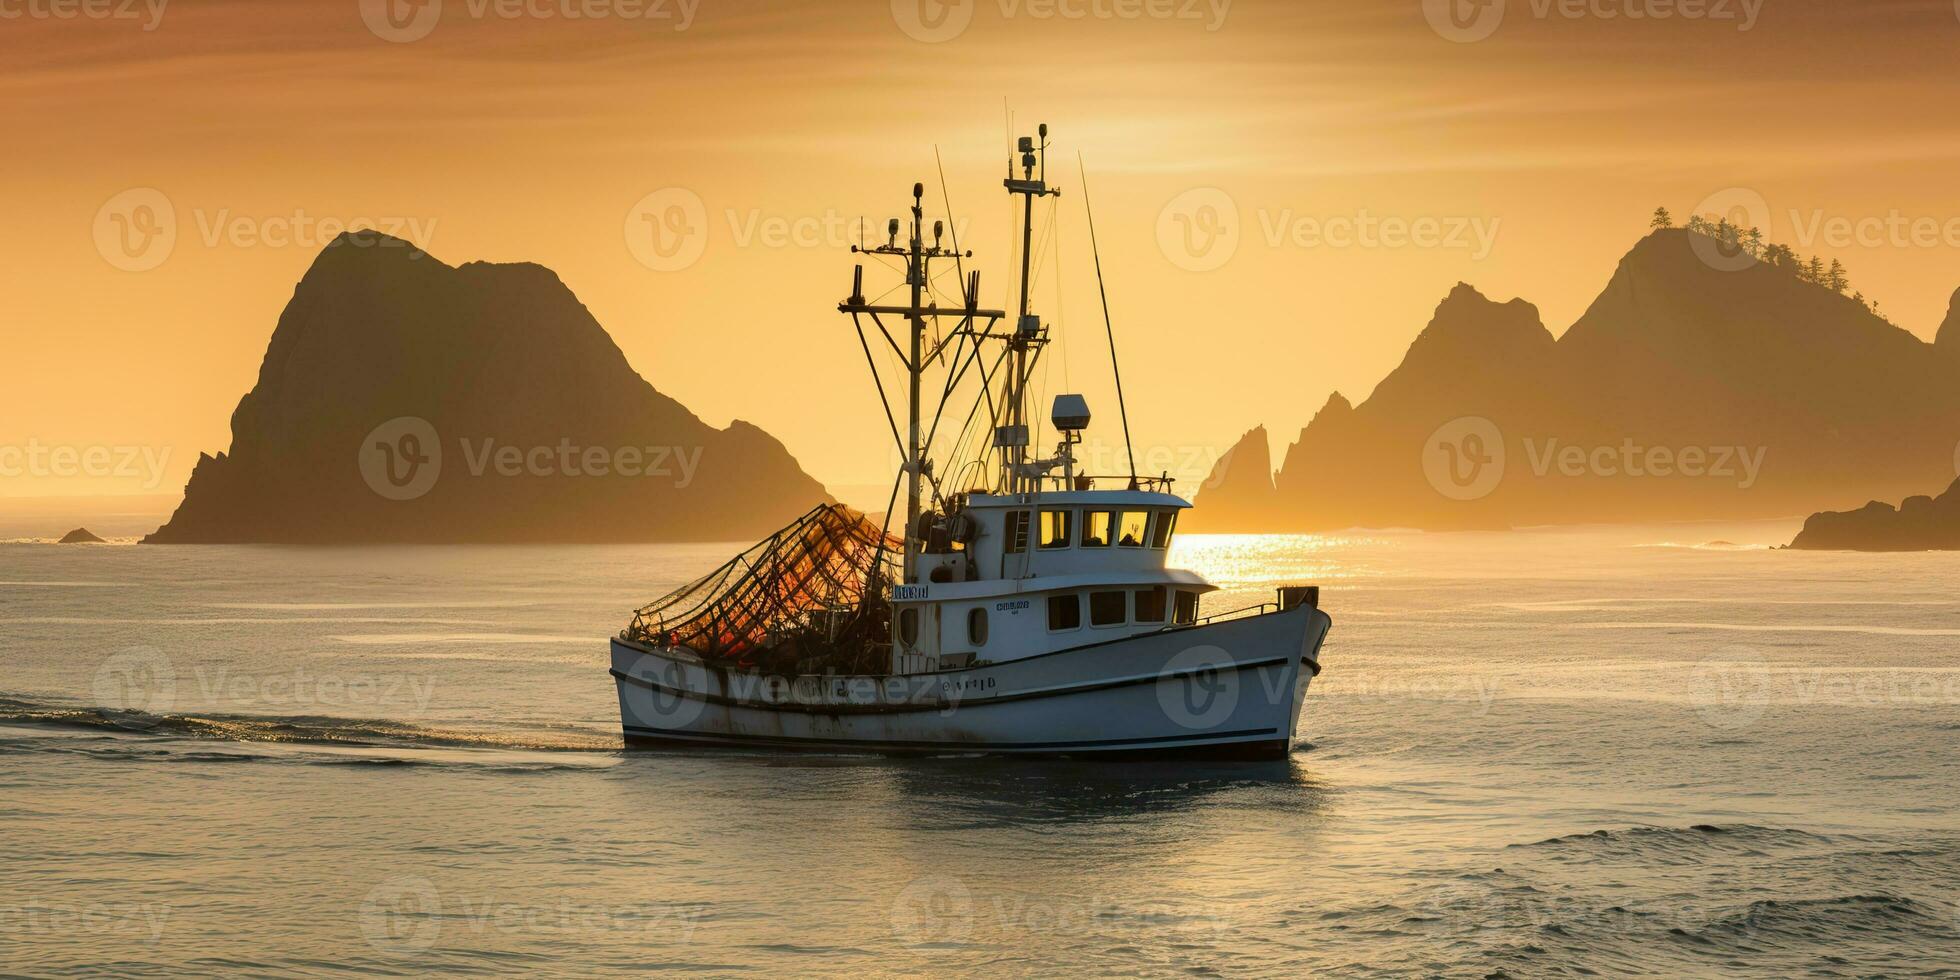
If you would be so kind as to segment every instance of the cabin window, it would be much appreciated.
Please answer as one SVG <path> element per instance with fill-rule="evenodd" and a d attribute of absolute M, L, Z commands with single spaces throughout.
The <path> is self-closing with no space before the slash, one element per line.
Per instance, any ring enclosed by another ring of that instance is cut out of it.
<path fill-rule="evenodd" d="M 1004 548 L 1007 554 L 1016 554 L 1024 552 L 1027 548 L 1029 533 L 1030 516 L 1028 510 L 1007 511 L 1005 525 Z"/>
<path fill-rule="evenodd" d="M 1135 620 L 1140 623 L 1162 623 L 1165 618 L 1167 602 L 1167 589 L 1162 586 L 1135 590 Z"/>
<path fill-rule="evenodd" d="M 915 607 L 907 607 L 901 610 L 899 617 L 899 637 L 901 644 L 909 647 L 916 644 L 919 633 L 919 609 Z"/>
<path fill-rule="evenodd" d="M 1090 593 L 1090 620 L 1092 626 L 1113 626 L 1125 624 L 1127 617 L 1127 593 L 1123 591 L 1098 591 Z"/>
<path fill-rule="evenodd" d="M 1118 527 L 1118 545 L 1125 547 L 1142 547 L 1145 542 L 1148 519 L 1148 511 L 1124 511 L 1121 515 Z"/>
<path fill-rule="evenodd" d="M 967 625 L 968 637 L 971 644 L 978 648 L 987 644 L 989 623 L 987 610 L 983 607 L 975 607 L 968 612 Z"/>
<path fill-rule="evenodd" d="M 1100 511 L 1089 511 L 1084 514 L 1085 520 L 1081 543 L 1082 547 L 1107 547 L 1111 544 L 1115 516 L 1114 512 Z"/>
<path fill-rule="evenodd" d="M 1040 548 L 1045 549 L 1061 549 L 1069 547 L 1072 539 L 1073 511 L 1067 510 L 1049 510 L 1041 512 L 1040 537 Z"/>
<path fill-rule="evenodd" d="M 1051 631 L 1061 631 L 1078 629 L 1081 624 L 1079 597 L 1073 594 L 1049 596 L 1048 600 L 1048 626 Z"/>
<path fill-rule="evenodd" d="M 1186 591 L 1177 591 L 1175 602 L 1175 623 L 1181 625 L 1189 625 L 1196 623 L 1198 610 L 1198 597 L 1197 593 Z"/>
<path fill-rule="evenodd" d="M 1154 549 L 1164 549 L 1168 547 L 1173 531 L 1177 516 L 1177 511 L 1163 511 L 1156 514 L 1152 525 L 1149 546 Z"/>

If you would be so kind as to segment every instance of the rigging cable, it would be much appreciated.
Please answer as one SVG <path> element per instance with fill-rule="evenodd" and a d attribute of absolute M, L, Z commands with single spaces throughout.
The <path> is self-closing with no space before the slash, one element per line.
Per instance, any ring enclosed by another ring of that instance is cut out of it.
<path fill-rule="evenodd" d="M 1107 295 L 1093 223 L 1093 215 L 1086 180 L 1086 168 L 1082 161 L 1082 155 L 1078 151 L 1078 165 L 1082 180 L 1083 194 L 1102 306 L 1111 355 L 1112 365 L 1130 472 L 1130 490 L 1138 489 L 1138 482 L 1123 390 Z"/>

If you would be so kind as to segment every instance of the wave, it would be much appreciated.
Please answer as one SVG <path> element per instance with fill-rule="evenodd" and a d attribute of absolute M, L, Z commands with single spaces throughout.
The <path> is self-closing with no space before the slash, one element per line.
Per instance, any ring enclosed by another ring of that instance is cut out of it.
<path fill-rule="evenodd" d="M 1710 943 L 1737 949 L 1758 949 L 1766 946 L 1801 943 L 1829 946 L 1832 941 L 1854 935 L 1865 941 L 1897 940 L 1941 931 L 1947 919 L 1946 911 L 1908 897 L 1885 894 L 1861 894 L 1802 899 L 1764 899 L 1715 917 L 1702 929 L 1671 929 L 1674 936 L 1694 942 Z"/>
<path fill-rule="evenodd" d="M 219 714 L 161 714 L 35 701 L 0 695 L 0 725 L 114 734 L 310 746 L 397 748 L 503 749 L 531 751 L 610 752 L 621 749 L 619 737 L 572 726 L 536 726 L 520 731 L 490 731 L 432 728 L 399 721 L 311 715 L 273 716 Z"/>
<path fill-rule="evenodd" d="M 1511 850 L 1537 850 L 1557 856 L 1582 856 L 1586 858 L 1632 857 L 1648 863 L 1676 864 L 1700 860 L 1711 851 L 1728 851 L 1757 857 L 1771 849 L 1836 844 L 1840 839 L 1801 830 L 1741 824 L 1723 825 L 1697 824 L 1686 827 L 1637 826 L 1615 830 L 1597 830 L 1507 846 Z"/>

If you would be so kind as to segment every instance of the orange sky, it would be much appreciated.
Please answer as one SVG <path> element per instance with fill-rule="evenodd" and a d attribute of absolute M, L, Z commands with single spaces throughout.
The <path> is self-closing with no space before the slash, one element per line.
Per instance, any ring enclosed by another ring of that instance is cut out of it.
<path fill-rule="evenodd" d="M 914 179 L 935 187 L 934 145 L 996 301 L 1010 283 L 1003 105 L 1021 130 L 1053 126 L 1063 223 L 1037 305 L 1064 333 L 1044 387 L 1089 394 L 1104 442 L 1118 438 L 1073 154 L 1086 155 L 1137 437 L 1149 459 L 1196 472 L 1247 427 L 1267 422 L 1282 448 L 1335 388 L 1358 400 L 1388 371 L 1455 281 L 1536 303 L 1556 333 L 1581 314 L 1659 203 L 1684 214 L 1723 188 L 1747 187 L 1769 204 L 1769 237 L 1846 262 L 1858 287 L 1903 327 L 1930 339 L 1960 278 L 1955 171 L 1960 19 L 1952 2 L 1794 2 L 1790 0 L 1505 0 L 1455 21 L 1423 4 L 1236 0 L 876 0 L 769 4 L 739 0 L 449 0 L 436 17 L 349 0 L 0 0 L 0 109 L 6 140 L 0 446 L 135 447 L 162 461 L 158 492 L 178 492 L 198 453 L 227 448 L 229 413 L 253 379 L 278 313 L 324 238 L 311 221 L 373 219 L 450 262 L 535 260 L 557 270 L 650 381 L 716 424 L 743 417 L 777 434 L 816 476 L 852 500 L 890 473 L 888 437 L 848 322 L 833 310 L 849 286 L 851 221 L 897 214 Z M 701 200 L 700 256 L 681 268 L 626 239 L 643 200 Z M 142 472 L 49 475 L 0 471 L 0 496 L 133 493 L 150 489 Z M 175 242 L 155 265 L 113 254 L 128 203 L 161 200 L 174 218 Z M 1436 242 L 1348 241 L 1343 229 L 1382 220 L 1437 232 Z M 1865 241 L 1829 237 L 1862 219 Z M 1915 220 L 1934 237 L 1887 230 Z"/>

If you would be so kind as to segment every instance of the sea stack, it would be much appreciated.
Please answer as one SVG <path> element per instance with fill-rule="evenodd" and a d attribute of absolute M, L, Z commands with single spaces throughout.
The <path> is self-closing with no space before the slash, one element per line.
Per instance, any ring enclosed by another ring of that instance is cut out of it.
<path fill-rule="evenodd" d="M 829 497 L 775 438 L 745 421 L 714 428 L 636 374 L 612 339 L 556 274 L 534 263 L 446 265 L 408 242 L 373 232 L 343 233 L 317 257 L 279 318 L 256 382 L 233 412 L 230 451 L 199 457 L 178 510 L 146 543 L 619 542 L 745 540 L 772 531 Z"/>

